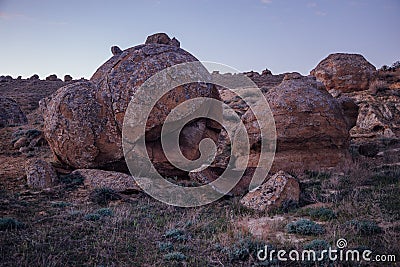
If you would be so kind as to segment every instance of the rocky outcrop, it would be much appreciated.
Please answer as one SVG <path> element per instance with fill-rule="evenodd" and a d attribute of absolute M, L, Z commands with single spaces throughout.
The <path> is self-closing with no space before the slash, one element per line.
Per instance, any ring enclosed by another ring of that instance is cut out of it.
<path fill-rule="evenodd" d="M 170 39 L 166 34 L 149 36 L 145 45 L 139 45 L 125 50 L 120 54 L 113 56 L 99 68 L 88 82 L 78 82 L 59 89 L 48 102 L 42 100 L 45 121 L 44 132 L 52 150 L 59 161 L 75 168 L 89 168 L 102 167 L 119 162 L 124 165 L 121 138 L 124 117 L 128 105 L 143 82 L 156 73 L 166 68 L 180 63 L 198 61 L 192 55 L 176 46 L 169 45 Z M 157 106 L 149 116 L 146 126 L 146 143 L 149 154 L 158 171 L 165 175 L 179 175 L 184 174 L 168 162 L 162 150 L 160 140 L 160 129 L 169 112 L 176 106 L 189 99 L 197 97 L 204 97 L 219 98 L 218 90 L 213 85 L 201 83 L 195 83 L 177 87 L 166 94 L 158 101 Z M 195 159 L 199 155 L 198 142 L 205 136 L 217 139 L 219 129 L 214 128 L 204 119 L 196 119 L 183 128 L 181 137 L 183 141 L 181 145 L 182 152 L 188 159 Z"/>
<path fill-rule="evenodd" d="M 381 93 L 377 95 L 371 95 L 368 91 L 349 94 L 348 96 L 355 100 L 355 101 L 359 107 L 359 112 L 356 125 L 350 132 L 352 137 L 356 139 L 371 139 L 383 137 L 388 138 L 400 138 L 400 94 L 396 93 L 396 91 L 391 91 L 389 90 L 384 93 Z"/>
<path fill-rule="evenodd" d="M 57 175 L 53 166 L 49 163 L 43 160 L 39 159 L 31 159 L 26 162 L 25 169 L 27 177 L 27 182 L 28 186 L 34 189 L 42 189 L 49 188 L 53 186 L 57 183 Z"/>
<path fill-rule="evenodd" d="M 274 175 L 266 182 L 257 188 L 254 189 L 245 195 L 240 201 L 241 204 L 248 208 L 259 211 L 266 212 L 282 208 L 295 204 L 299 203 L 300 193 L 300 187 L 298 182 L 295 178 L 288 174 L 282 171 L 280 171 Z"/>
<path fill-rule="evenodd" d="M 69 174 L 75 177 L 78 176 L 83 178 L 83 182 L 86 188 L 93 190 L 97 188 L 104 188 L 111 189 L 117 192 L 122 193 L 135 192 L 139 192 L 143 190 L 136 184 L 135 179 L 131 176 L 123 173 L 93 169 L 78 169 Z"/>
<path fill-rule="evenodd" d="M 172 40 L 167 34 L 163 33 L 157 33 L 147 37 L 145 44 L 160 44 L 169 45 L 177 47 L 180 47 L 180 42 L 174 37 Z"/>
<path fill-rule="evenodd" d="M 314 76 L 325 85 L 328 91 L 334 89 L 343 92 L 349 92 L 367 90 L 369 87 L 370 81 L 375 77 L 376 68 L 361 55 L 355 54 L 336 53 L 330 55 L 319 63 L 316 68 L 312 70 L 310 74 Z"/>
<path fill-rule="evenodd" d="M 15 126 L 27 124 L 29 122 L 19 106 L 16 101 L 10 98 L 2 97 L 0 97 L 0 128 L 11 126 Z"/>

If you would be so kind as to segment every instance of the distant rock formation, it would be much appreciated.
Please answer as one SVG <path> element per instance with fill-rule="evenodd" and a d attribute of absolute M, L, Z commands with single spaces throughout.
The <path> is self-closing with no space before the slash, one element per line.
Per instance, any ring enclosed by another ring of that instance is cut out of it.
<path fill-rule="evenodd" d="M 33 75 L 28 79 L 31 80 L 38 80 L 39 79 L 39 75 L 35 74 Z"/>
<path fill-rule="evenodd" d="M 69 82 L 73 80 L 72 76 L 69 75 L 65 75 L 64 78 L 64 82 Z"/>
<path fill-rule="evenodd" d="M 15 126 L 27 124 L 29 122 L 19 106 L 16 101 L 10 98 L 2 97 L 0 97 L 0 128 L 11 126 Z"/>
<path fill-rule="evenodd" d="M 333 89 L 342 92 L 349 92 L 367 90 L 369 87 L 370 82 L 374 77 L 376 70 L 377 69 L 361 55 L 357 54 L 336 53 L 330 55 L 319 63 L 310 73 L 312 75 L 324 84 L 328 91 Z"/>
<path fill-rule="evenodd" d="M 56 74 L 52 74 L 46 77 L 47 82 L 48 81 L 58 81 L 59 80 Z"/>

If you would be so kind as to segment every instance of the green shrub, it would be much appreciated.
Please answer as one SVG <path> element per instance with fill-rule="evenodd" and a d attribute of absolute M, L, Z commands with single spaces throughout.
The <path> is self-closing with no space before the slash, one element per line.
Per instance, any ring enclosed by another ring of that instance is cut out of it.
<path fill-rule="evenodd" d="M 170 242 L 158 242 L 158 245 L 157 246 L 159 251 L 162 252 L 169 252 L 173 250 L 173 244 Z"/>
<path fill-rule="evenodd" d="M 337 217 L 335 212 L 332 210 L 328 208 L 322 207 L 318 208 L 310 209 L 309 211 L 309 215 L 312 219 L 317 220 L 324 221 L 328 221 L 336 218 Z"/>
<path fill-rule="evenodd" d="M 366 220 L 357 220 L 355 219 L 348 222 L 347 221 L 347 225 L 351 226 L 358 234 L 365 235 L 370 235 L 380 233 L 382 232 L 381 226 L 380 228 L 376 223 L 377 222 Z"/>
<path fill-rule="evenodd" d="M 257 258 L 257 253 L 260 249 L 264 248 L 264 245 L 257 241 L 248 237 L 244 238 L 239 238 L 241 239 L 230 247 L 223 249 L 223 252 L 227 253 L 228 257 L 231 262 L 238 261 L 243 261 L 247 260 L 250 256 L 250 254 L 253 258 Z"/>
<path fill-rule="evenodd" d="M 84 179 L 84 177 L 79 174 L 75 174 L 70 174 L 65 176 L 61 176 L 60 179 L 61 183 L 63 183 L 67 189 L 73 190 L 74 189 L 81 185 L 83 185 Z"/>
<path fill-rule="evenodd" d="M 184 231 L 183 230 L 178 228 L 173 228 L 175 229 L 171 229 L 167 231 L 166 230 L 165 237 L 168 238 L 169 238 L 175 241 L 183 241 L 187 240 L 187 236 L 186 236 Z"/>
<path fill-rule="evenodd" d="M 330 266 L 328 265 L 329 259 L 328 254 L 324 253 L 322 261 L 318 259 L 321 259 L 321 255 L 323 250 L 328 250 L 330 246 L 328 242 L 324 240 L 316 239 L 308 243 L 309 244 L 304 245 L 304 250 L 312 250 L 316 252 L 316 258 L 319 261 L 311 261 L 305 260 L 307 261 L 302 262 L 302 266 Z"/>
<path fill-rule="evenodd" d="M 305 219 L 300 219 L 300 220 L 293 222 L 290 223 L 286 225 L 286 229 L 288 233 L 291 233 L 305 235 L 319 235 L 325 233 L 324 228 L 320 225 L 312 221 Z"/>
<path fill-rule="evenodd" d="M 64 208 L 72 205 L 71 203 L 60 201 L 56 202 L 52 202 L 51 205 L 52 207 L 59 208 Z"/>
<path fill-rule="evenodd" d="M 171 261 L 183 261 L 187 259 L 187 258 L 183 253 L 179 252 L 170 252 L 172 253 L 165 254 L 163 258 L 166 260 Z"/>
<path fill-rule="evenodd" d="M 110 217 L 113 216 L 113 213 L 111 209 L 107 208 L 100 208 L 102 209 L 98 209 L 95 213 L 103 217 L 110 216 Z"/>
<path fill-rule="evenodd" d="M 6 217 L 4 218 L 0 218 L 0 231 L 8 230 L 17 229 L 23 228 L 23 223 L 22 223 L 17 220 L 13 218 L 10 218 Z"/>
<path fill-rule="evenodd" d="M 95 213 L 91 213 L 84 216 L 85 220 L 90 221 L 97 221 L 101 219 L 101 216 L 98 214 Z"/>

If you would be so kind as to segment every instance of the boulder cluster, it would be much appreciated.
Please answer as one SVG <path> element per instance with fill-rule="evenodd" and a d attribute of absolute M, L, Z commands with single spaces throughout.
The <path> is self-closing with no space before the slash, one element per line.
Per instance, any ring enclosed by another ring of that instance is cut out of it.
<path fill-rule="evenodd" d="M 259 188 L 250 192 L 241 202 L 248 207 L 267 211 L 288 201 L 298 201 L 299 187 L 296 179 L 285 173 L 295 170 L 319 170 L 337 166 L 350 158 L 349 149 L 351 139 L 373 133 L 382 136 L 397 136 L 398 130 L 395 125 L 399 120 L 398 96 L 392 96 L 388 104 L 378 107 L 379 90 L 375 90 L 375 96 L 366 93 L 377 78 L 377 70 L 362 55 L 338 53 L 330 55 L 319 63 L 307 77 L 297 73 L 274 75 L 269 71 L 243 73 L 258 85 L 269 104 L 275 121 L 277 137 L 275 158 L 270 172 L 277 174 Z M 73 82 L 62 87 L 50 97 L 42 100 L 40 104 L 44 119 L 44 134 L 56 159 L 65 166 L 78 170 L 79 175 L 91 177 L 94 172 L 86 169 L 109 169 L 127 172 L 122 146 L 122 133 L 124 118 L 130 101 L 136 97 L 137 90 L 149 77 L 166 68 L 182 63 L 199 61 L 192 55 L 179 47 L 181 42 L 163 33 L 148 36 L 144 44 L 123 50 L 116 46 L 111 47 L 112 57 L 97 69 L 90 79 Z M 206 169 L 188 173 L 179 169 L 170 163 L 164 154 L 160 139 L 160 129 L 171 110 L 188 99 L 206 97 L 221 100 L 236 112 L 242 120 L 249 135 L 251 149 L 243 177 L 230 194 L 241 195 L 247 193 L 250 179 L 258 165 L 262 136 L 252 109 L 258 105 L 257 100 L 250 104 L 225 88 L 201 82 L 180 86 L 170 91 L 161 98 L 147 120 L 145 136 L 147 152 L 157 171 L 164 176 L 176 176 L 189 178 L 203 184 L 215 180 L 228 164 L 232 144 L 225 130 L 208 119 L 198 118 L 186 125 L 180 135 L 180 149 L 186 158 L 193 160 L 199 158 L 199 143 L 204 138 L 211 138 L 218 147 L 214 162 Z M 96 176 L 119 180 L 128 179 L 124 175 L 102 173 Z M 27 119 L 21 116 L 18 120 L 2 119 L 6 123 L 23 123 Z M 238 172 L 242 166 L 240 157 L 232 160 Z M 101 183 L 89 178 L 90 184 Z M 131 184 L 134 190 L 139 190 L 136 185 Z M 72 80 L 66 76 L 64 80 Z M 118 187 L 114 181 L 113 186 Z"/>

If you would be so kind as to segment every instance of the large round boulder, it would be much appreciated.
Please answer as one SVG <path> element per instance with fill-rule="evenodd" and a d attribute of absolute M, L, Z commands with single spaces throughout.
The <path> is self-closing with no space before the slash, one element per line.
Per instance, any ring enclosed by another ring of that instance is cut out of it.
<path fill-rule="evenodd" d="M 316 170 L 335 166 L 348 157 L 349 137 L 349 128 L 354 122 L 348 120 L 340 102 L 329 94 L 324 85 L 311 76 L 305 77 L 297 73 L 290 73 L 285 75 L 283 81 L 277 86 L 269 89 L 264 95 L 267 99 L 275 120 L 277 139 L 276 151 L 272 168 L 273 172 L 281 170 L 290 171 L 295 169 Z M 249 139 L 251 150 L 246 168 L 254 168 L 258 166 L 261 142 L 266 140 L 261 137 L 259 126 L 253 112 L 249 109 L 242 117 L 249 135 Z M 218 157 L 220 166 L 226 165 L 226 154 L 222 148 Z M 245 160 L 238 157 L 235 161 L 236 166 L 243 166 Z M 229 147 L 229 141 L 224 140 L 222 146 Z"/>
<path fill-rule="evenodd" d="M 348 93 L 346 92 L 360 91 L 369 89 L 370 82 L 374 77 L 376 70 L 377 69 L 360 54 L 335 53 L 330 55 L 319 63 L 310 73 L 323 83 L 328 91 L 333 90 Z"/>
<path fill-rule="evenodd" d="M 128 105 L 141 85 L 153 75 L 169 67 L 182 63 L 198 61 L 194 56 L 179 47 L 176 42 L 166 42 L 170 38 L 164 34 L 155 35 L 148 38 L 145 44 L 136 46 L 114 54 L 110 59 L 100 66 L 88 82 L 80 82 L 71 84 L 59 89 L 49 102 L 45 103 L 44 113 L 45 123 L 44 132 L 54 153 L 60 161 L 74 168 L 89 168 L 113 166 L 120 166 L 124 161 L 121 141 L 124 118 Z M 165 175 L 179 175 L 185 173 L 172 166 L 163 154 L 160 140 L 161 128 L 170 111 L 186 100 L 198 97 L 220 98 L 218 92 L 214 85 L 203 83 L 193 83 L 176 87 L 167 93 L 157 102 L 150 115 L 146 124 L 146 144 L 149 156 L 159 172 Z M 216 141 L 219 130 L 204 119 L 196 119 L 182 129 L 181 135 L 183 155 L 190 159 L 195 159 L 199 156 L 198 143 L 203 137 L 210 137 Z"/>
<path fill-rule="evenodd" d="M 349 126 L 340 103 L 328 93 L 322 84 L 313 77 L 304 77 L 298 74 L 287 74 L 280 85 L 270 90 L 265 95 L 275 118 L 277 137 L 277 148 L 272 169 L 279 170 L 287 170 L 300 169 L 317 170 L 335 166 L 348 157 L 349 137 Z"/>

